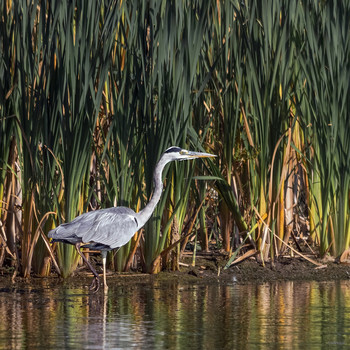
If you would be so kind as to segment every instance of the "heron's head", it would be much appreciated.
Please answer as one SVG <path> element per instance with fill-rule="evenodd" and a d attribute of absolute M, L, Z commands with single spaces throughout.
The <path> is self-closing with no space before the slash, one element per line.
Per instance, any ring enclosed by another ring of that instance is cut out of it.
<path fill-rule="evenodd" d="M 212 154 L 201 152 L 194 152 L 183 149 L 179 147 L 173 146 L 169 148 L 163 153 L 163 157 L 167 159 L 166 160 L 167 162 L 177 160 L 188 160 L 198 158 L 216 157 L 217 156 Z"/>

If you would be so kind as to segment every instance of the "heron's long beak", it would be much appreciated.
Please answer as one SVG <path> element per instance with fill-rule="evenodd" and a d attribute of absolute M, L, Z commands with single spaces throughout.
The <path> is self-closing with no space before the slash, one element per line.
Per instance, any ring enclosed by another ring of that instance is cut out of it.
<path fill-rule="evenodd" d="M 212 154 L 201 152 L 197 152 L 187 151 L 189 152 L 185 155 L 192 158 L 204 158 L 211 157 L 215 157 L 217 156 Z"/>

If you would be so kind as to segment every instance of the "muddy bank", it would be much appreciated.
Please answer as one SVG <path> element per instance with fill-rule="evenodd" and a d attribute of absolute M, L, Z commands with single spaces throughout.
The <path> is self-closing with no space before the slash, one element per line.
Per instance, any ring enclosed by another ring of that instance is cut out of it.
<path fill-rule="evenodd" d="M 196 261 L 196 266 L 191 266 L 191 262 L 185 260 L 180 267 L 180 271 L 164 271 L 156 275 L 151 275 L 137 272 L 125 273 L 108 273 L 108 279 L 109 283 L 128 284 L 150 283 L 160 281 L 171 281 L 195 283 L 204 283 L 209 282 L 214 283 L 243 283 L 256 282 L 260 283 L 278 281 L 289 281 L 293 280 L 318 281 L 346 280 L 350 278 L 350 265 L 336 263 L 334 260 L 326 261 L 322 260 L 318 260 L 319 266 L 313 264 L 300 258 L 291 258 L 285 257 L 279 259 L 273 263 L 267 262 L 264 266 L 254 258 L 248 259 L 236 265 L 224 270 L 224 259 L 219 256 L 198 257 Z M 64 281 L 53 273 L 50 277 L 42 278 L 34 276 L 26 280 L 20 277 L 16 277 L 13 284 L 11 281 L 11 275 L 0 270 L 0 287 L 19 284 L 40 285 L 50 286 L 59 283 L 64 283 L 72 287 L 83 284 L 88 287 L 91 282 L 92 275 L 87 270 L 82 270 Z"/>
<path fill-rule="evenodd" d="M 268 262 L 264 265 L 253 258 L 244 261 L 225 270 L 220 258 L 204 259 L 200 259 L 195 267 L 188 266 L 180 268 L 179 272 L 162 272 L 155 278 L 162 279 L 173 278 L 189 280 L 213 280 L 225 282 L 247 283 L 252 282 L 257 282 L 261 283 L 266 282 L 299 280 L 312 281 L 310 280 L 318 281 L 345 280 L 350 278 L 350 265 L 336 263 L 333 259 L 329 261 L 318 260 L 318 266 L 311 263 L 300 258 L 288 258 L 284 257 L 279 259 L 273 263 Z"/>
<path fill-rule="evenodd" d="M 239 264 L 232 266 L 227 269 L 220 268 L 220 264 L 216 260 L 214 264 L 205 265 L 205 261 L 202 261 L 204 265 L 197 268 L 190 268 L 186 273 L 193 274 L 200 278 L 206 278 L 206 277 L 219 279 L 225 281 L 234 281 L 238 283 L 257 282 L 288 281 L 294 280 L 321 281 L 345 279 L 350 279 L 350 265 L 336 263 L 334 259 L 326 261 L 324 260 L 317 260 L 318 266 L 301 258 L 295 257 L 291 258 L 287 257 L 283 257 L 273 262 L 268 262 L 263 265 L 254 258 L 248 259 Z M 221 273 L 218 274 L 219 268 Z"/>

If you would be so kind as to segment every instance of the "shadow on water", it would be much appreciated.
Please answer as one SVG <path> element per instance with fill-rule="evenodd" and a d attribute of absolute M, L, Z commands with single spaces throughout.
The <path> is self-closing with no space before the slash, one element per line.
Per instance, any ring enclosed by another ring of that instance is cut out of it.
<path fill-rule="evenodd" d="M 108 349 L 112 348 L 163 349 L 269 349 L 273 348 L 296 349 L 330 349 L 350 346 L 350 281 L 322 282 L 284 282 L 260 284 L 186 284 L 174 281 L 125 284 L 110 283 L 107 297 L 102 293 L 90 294 L 86 288 L 43 281 L 41 285 L 32 287 L 27 285 L 3 286 L 0 290 L 0 349 L 45 348 L 61 348 Z"/>

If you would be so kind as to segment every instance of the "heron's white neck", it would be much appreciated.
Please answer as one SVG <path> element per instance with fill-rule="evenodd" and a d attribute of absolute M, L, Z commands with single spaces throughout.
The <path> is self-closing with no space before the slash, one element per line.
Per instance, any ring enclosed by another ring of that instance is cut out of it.
<path fill-rule="evenodd" d="M 168 159 L 161 158 L 157 164 L 154 173 L 153 177 L 154 185 L 154 191 L 151 199 L 145 207 L 145 208 L 136 214 L 136 218 L 138 222 L 138 230 L 143 227 L 150 218 L 154 212 L 155 208 L 159 201 L 162 193 L 163 188 L 162 175 L 163 170 L 165 166 L 170 160 Z"/>

